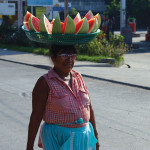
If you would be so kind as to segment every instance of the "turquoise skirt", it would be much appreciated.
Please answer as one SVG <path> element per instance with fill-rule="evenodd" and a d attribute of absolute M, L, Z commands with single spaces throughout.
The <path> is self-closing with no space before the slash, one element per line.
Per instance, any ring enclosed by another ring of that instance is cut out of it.
<path fill-rule="evenodd" d="M 44 123 L 41 130 L 41 137 L 42 145 L 44 150 L 95 150 L 95 146 L 97 142 L 97 139 L 95 138 L 93 128 L 90 122 L 85 127 L 77 128 L 68 128 L 53 124 L 50 124 Z"/>

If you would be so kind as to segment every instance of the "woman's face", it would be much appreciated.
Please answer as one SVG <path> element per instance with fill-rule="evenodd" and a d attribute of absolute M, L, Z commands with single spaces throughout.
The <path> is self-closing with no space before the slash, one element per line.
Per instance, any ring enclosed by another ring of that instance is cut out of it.
<path fill-rule="evenodd" d="M 71 51 L 62 51 L 62 50 L 57 54 L 56 59 L 52 54 L 51 57 L 54 64 L 54 68 L 58 71 L 60 72 L 58 73 L 62 73 L 66 74 L 64 73 L 69 73 L 72 69 L 73 68 L 76 57 L 76 54 L 72 53 L 74 52 L 70 50 Z"/>

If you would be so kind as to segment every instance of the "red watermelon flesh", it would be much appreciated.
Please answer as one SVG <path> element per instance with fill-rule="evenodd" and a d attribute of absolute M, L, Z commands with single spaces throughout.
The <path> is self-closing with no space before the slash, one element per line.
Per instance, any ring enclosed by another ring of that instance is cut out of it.
<path fill-rule="evenodd" d="M 88 33 L 91 33 L 93 31 L 96 19 L 97 18 L 93 18 L 88 21 L 89 24 L 89 28 Z"/>
<path fill-rule="evenodd" d="M 61 22 L 61 27 L 63 32 L 64 23 L 62 22 Z"/>
<path fill-rule="evenodd" d="M 30 31 L 29 27 L 28 22 L 22 22 L 24 23 L 24 27 L 28 30 Z"/>
<path fill-rule="evenodd" d="M 50 34 L 52 34 L 52 30 L 53 24 L 50 24 L 50 23 L 46 17 L 45 22 L 45 23 L 47 27 L 47 32 Z"/>
<path fill-rule="evenodd" d="M 77 13 L 76 18 L 75 16 L 74 20 L 75 26 L 80 20 L 81 22 L 81 18 L 80 13 Z"/>
<path fill-rule="evenodd" d="M 36 32 L 40 32 L 39 28 L 39 24 L 40 20 L 34 16 L 32 16 L 31 23 L 32 21 L 32 25 L 33 27 Z"/>
<path fill-rule="evenodd" d="M 101 18 L 99 13 L 97 14 L 92 18 L 96 18 L 98 22 L 98 29 L 100 27 L 101 23 Z"/>
<path fill-rule="evenodd" d="M 31 13 L 27 11 L 25 16 L 24 17 L 24 22 L 28 22 L 31 15 Z"/>
<path fill-rule="evenodd" d="M 86 19 L 89 20 L 93 18 L 93 14 L 91 10 L 88 11 L 88 12 L 84 17 L 88 18 Z"/>
<path fill-rule="evenodd" d="M 51 22 L 51 24 L 54 24 L 55 19 L 54 18 Z"/>
<path fill-rule="evenodd" d="M 65 34 L 74 34 L 76 30 L 75 24 L 72 18 L 68 15 L 67 16 L 64 23 L 63 28 L 63 29 L 62 33 Z"/>
<path fill-rule="evenodd" d="M 81 21 L 76 24 L 76 29 L 75 34 L 79 33 L 77 34 L 83 34 L 88 33 L 89 28 L 89 24 L 87 19 L 85 16 Z"/>
<path fill-rule="evenodd" d="M 84 21 L 83 19 L 76 24 L 76 29 L 75 33 L 76 35 L 79 31 Z"/>
<path fill-rule="evenodd" d="M 65 30 L 67 22 L 67 17 L 66 17 L 63 27 L 62 33 L 64 34 L 65 32 Z"/>

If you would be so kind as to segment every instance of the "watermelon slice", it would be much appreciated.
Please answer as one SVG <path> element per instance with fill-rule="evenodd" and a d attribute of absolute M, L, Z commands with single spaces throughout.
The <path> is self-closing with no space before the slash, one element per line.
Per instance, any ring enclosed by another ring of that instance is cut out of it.
<path fill-rule="evenodd" d="M 68 15 L 67 16 L 64 23 L 63 30 L 63 34 L 74 34 L 76 30 L 75 24 L 72 18 Z"/>
<path fill-rule="evenodd" d="M 92 18 L 96 18 L 98 22 L 98 28 L 97 28 L 98 30 L 101 24 L 101 18 L 99 13 L 98 13 Z"/>
<path fill-rule="evenodd" d="M 53 23 L 52 22 L 50 23 L 54 25 L 53 26 L 52 34 L 62 34 L 62 29 L 61 25 L 60 18 L 59 14 L 58 14 L 55 19 Z"/>
<path fill-rule="evenodd" d="M 30 29 L 28 23 L 29 22 L 23 22 L 25 28 L 30 31 Z"/>
<path fill-rule="evenodd" d="M 88 12 L 84 17 L 88 18 L 86 19 L 89 20 L 93 18 L 93 14 L 91 10 L 88 11 Z"/>
<path fill-rule="evenodd" d="M 74 19 L 75 26 L 80 20 L 81 22 L 81 17 L 79 11 Z"/>
<path fill-rule="evenodd" d="M 65 23 L 61 22 L 60 21 L 61 25 L 62 30 L 63 30 L 63 26 L 64 24 Z M 51 24 L 54 24 L 55 19 L 54 18 L 51 22 Z"/>
<path fill-rule="evenodd" d="M 76 34 L 79 33 L 77 34 L 82 33 L 88 33 L 89 28 L 89 24 L 87 19 L 85 16 L 83 19 L 76 24 L 76 29 L 75 34 Z"/>
<path fill-rule="evenodd" d="M 61 22 L 61 27 L 63 32 L 64 23 L 62 22 Z"/>
<path fill-rule="evenodd" d="M 89 28 L 88 33 L 94 32 L 94 31 L 96 27 L 95 22 L 96 24 L 97 19 L 95 18 L 93 18 L 88 21 L 89 25 Z M 97 23 L 98 25 L 98 22 Z"/>
<path fill-rule="evenodd" d="M 40 20 L 39 24 L 39 28 L 40 32 L 44 32 L 50 34 L 52 34 L 52 30 L 53 24 L 51 24 L 44 14 L 42 14 Z"/>
<path fill-rule="evenodd" d="M 27 11 L 24 17 L 24 22 L 28 22 L 31 15 L 31 13 Z"/>
<path fill-rule="evenodd" d="M 95 21 L 94 28 L 91 32 L 96 32 L 98 29 L 98 21 L 97 20 L 96 18 L 93 19 L 96 19 Z"/>
<path fill-rule="evenodd" d="M 31 14 L 30 19 L 29 17 L 29 22 L 28 23 L 30 24 L 28 24 L 31 32 L 32 31 L 40 32 L 39 28 L 39 24 L 40 20 Z"/>
<path fill-rule="evenodd" d="M 51 22 L 51 24 L 53 24 L 55 20 L 54 18 Z"/>

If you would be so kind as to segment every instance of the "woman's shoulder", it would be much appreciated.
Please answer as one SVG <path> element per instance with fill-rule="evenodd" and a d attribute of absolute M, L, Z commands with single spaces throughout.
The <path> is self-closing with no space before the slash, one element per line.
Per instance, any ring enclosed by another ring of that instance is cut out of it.
<path fill-rule="evenodd" d="M 72 70 L 71 73 L 74 77 L 79 78 L 77 77 L 82 78 L 82 75 L 78 72 L 74 70 Z"/>
<path fill-rule="evenodd" d="M 38 89 L 36 88 L 44 89 L 42 88 L 46 89 L 45 88 L 48 89 L 49 89 L 49 87 L 47 83 L 46 78 L 45 79 L 46 74 L 41 76 L 40 76 L 37 81 L 35 85 L 34 90 L 35 88 Z"/>
<path fill-rule="evenodd" d="M 46 83 L 46 78 L 48 77 L 48 73 L 47 73 L 43 75 L 38 78 L 37 82 L 45 84 L 43 83 Z"/>

